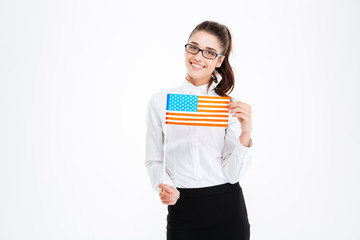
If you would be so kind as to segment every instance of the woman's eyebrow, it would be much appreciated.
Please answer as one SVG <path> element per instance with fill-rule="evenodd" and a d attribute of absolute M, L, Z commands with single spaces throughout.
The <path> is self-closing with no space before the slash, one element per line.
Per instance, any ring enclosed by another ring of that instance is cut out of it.
<path fill-rule="evenodd" d="M 196 42 L 192 41 L 189 43 L 192 43 L 196 45 L 200 45 Z M 216 49 L 211 48 L 209 47 L 205 47 L 207 48 L 215 51 L 216 53 Z"/>

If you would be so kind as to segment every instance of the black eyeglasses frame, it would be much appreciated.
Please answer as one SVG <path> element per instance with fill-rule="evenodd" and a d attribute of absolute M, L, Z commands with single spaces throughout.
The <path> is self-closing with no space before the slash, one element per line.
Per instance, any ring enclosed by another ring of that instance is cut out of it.
<path fill-rule="evenodd" d="M 191 44 L 187 43 L 189 44 L 185 44 L 185 50 L 190 53 L 192 54 L 196 54 L 200 51 L 202 52 L 202 56 L 208 59 L 214 60 L 215 59 L 217 58 L 215 57 L 221 57 L 225 55 L 219 54 L 218 54 L 214 51 L 206 49 L 201 49 L 195 45 Z M 210 51 L 215 53 L 217 55 L 213 58 L 209 58 L 205 56 L 204 55 L 204 51 Z M 199 49 L 198 50 L 196 53 L 195 53 L 187 51 L 187 46 L 189 45 L 193 46 Z"/>

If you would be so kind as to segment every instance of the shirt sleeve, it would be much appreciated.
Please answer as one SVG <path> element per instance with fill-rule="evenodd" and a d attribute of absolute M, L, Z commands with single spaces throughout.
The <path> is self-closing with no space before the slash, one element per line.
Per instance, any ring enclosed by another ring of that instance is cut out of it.
<path fill-rule="evenodd" d="M 164 136 L 161 125 L 161 120 L 159 112 L 157 109 L 155 98 L 156 97 L 152 96 L 149 101 L 147 107 L 147 116 L 146 121 L 147 125 L 146 136 L 146 149 L 145 151 L 146 155 L 145 160 L 145 164 L 147 168 L 147 172 L 150 178 L 151 184 L 154 190 L 160 192 L 160 188 L 157 186 L 161 183 L 163 183 L 163 162 Z M 164 183 L 172 186 L 176 189 L 175 185 L 166 171 L 165 172 L 165 181 Z"/>
<path fill-rule="evenodd" d="M 227 127 L 224 139 L 223 157 L 222 162 L 223 173 L 228 181 L 233 184 L 239 181 L 239 180 L 250 166 L 252 161 L 252 154 L 253 142 L 251 137 L 250 139 L 250 143 L 249 147 L 242 145 L 239 138 L 241 134 L 241 124 L 237 118 L 230 115 L 230 119 L 229 126 Z"/>

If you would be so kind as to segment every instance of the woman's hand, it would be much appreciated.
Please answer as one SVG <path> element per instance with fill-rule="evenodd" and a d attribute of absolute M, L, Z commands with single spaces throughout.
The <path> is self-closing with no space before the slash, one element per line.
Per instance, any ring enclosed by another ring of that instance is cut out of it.
<path fill-rule="evenodd" d="M 159 184 L 159 188 L 161 189 L 159 193 L 159 195 L 163 204 L 168 205 L 175 205 L 180 196 L 180 192 L 175 188 L 169 185 L 165 184 Z"/>
<path fill-rule="evenodd" d="M 231 114 L 233 114 L 232 117 L 237 117 L 241 124 L 241 130 L 242 130 L 241 134 L 239 138 L 240 142 L 243 146 L 250 147 L 250 143 L 252 127 L 251 108 L 252 107 L 248 104 L 243 102 L 237 101 L 233 102 L 230 102 L 228 105 L 230 115 Z"/>
<path fill-rule="evenodd" d="M 237 117 L 241 124 L 241 129 L 243 133 L 245 133 L 250 134 L 252 130 L 252 124 L 251 111 L 252 113 L 251 106 L 248 104 L 243 102 L 237 101 L 233 102 L 230 102 L 228 105 L 229 111 L 230 109 L 230 114 L 234 113 L 236 113 L 231 116 L 233 117 Z"/>

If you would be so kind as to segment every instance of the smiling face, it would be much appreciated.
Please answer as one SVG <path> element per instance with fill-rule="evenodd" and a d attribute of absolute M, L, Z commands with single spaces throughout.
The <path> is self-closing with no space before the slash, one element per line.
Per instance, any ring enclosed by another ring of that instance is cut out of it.
<path fill-rule="evenodd" d="M 203 56 L 201 50 L 196 54 L 188 53 L 190 52 L 185 51 L 185 64 L 187 71 L 186 79 L 192 83 L 197 86 L 206 84 L 210 81 L 211 75 L 216 68 L 220 67 L 223 60 L 225 56 L 219 57 L 219 56 L 212 60 L 208 59 Z M 218 54 L 222 54 L 222 49 L 219 41 L 217 37 L 205 31 L 201 30 L 202 31 L 195 32 L 190 38 L 188 43 L 196 46 L 201 49 L 206 49 L 214 51 Z"/>

